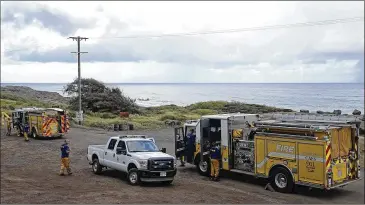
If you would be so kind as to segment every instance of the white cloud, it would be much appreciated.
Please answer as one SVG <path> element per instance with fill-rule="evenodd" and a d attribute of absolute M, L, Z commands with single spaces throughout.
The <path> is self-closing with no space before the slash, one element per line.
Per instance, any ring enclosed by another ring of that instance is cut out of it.
<path fill-rule="evenodd" d="M 225 82 L 234 83 L 245 82 L 249 83 L 282 82 L 286 83 L 299 82 L 353 82 L 356 76 L 356 70 L 353 69 L 357 61 L 346 60 L 342 61 L 330 60 L 324 63 L 310 64 L 304 64 L 300 62 L 296 62 L 284 66 L 274 65 L 267 63 L 263 63 L 240 66 L 235 66 L 222 69 L 203 66 L 197 66 L 187 67 L 183 65 L 153 62 L 149 61 L 136 63 L 104 63 L 100 62 L 94 63 L 83 63 L 81 68 L 82 76 L 86 78 L 95 78 L 106 83 L 121 82 L 135 83 L 148 82 L 154 83 L 185 82 L 200 83 Z M 23 63 L 19 64 L 9 64 L 6 70 L 2 70 L 1 82 L 37 82 L 41 83 L 54 82 L 69 82 L 77 77 L 77 65 L 69 63 Z"/>
<path fill-rule="evenodd" d="M 82 62 L 82 76 L 95 78 L 107 82 L 354 82 L 361 71 L 359 60 L 363 60 L 364 26 L 363 22 L 298 28 L 183 37 L 169 37 L 157 39 L 92 39 L 92 37 L 160 34 L 253 27 L 353 17 L 364 16 L 364 2 L 209 2 L 69 2 L 2 2 L 2 19 L 7 19 L 3 11 L 15 11 L 16 18 L 24 20 L 3 20 L 1 43 L 2 49 L 1 82 L 68 82 L 77 76 L 76 63 L 58 62 L 23 62 L 18 59 L 29 59 L 30 51 L 43 52 L 37 59 L 44 61 L 50 53 L 62 57 L 69 55 L 63 47 L 71 46 L 69 52 L 76 51 L 76 43 L 61 35 L 62 31 L 73 31 L 69 34 L 91 37 L 87 42 L 82 42 L 82 50 L 89 51 L 82 60 L 94 55 L 106 62 Z M 56 14 L 60 25 L 52 24 L 52 16 L 40 15 L 29 24 L 25 16 L 30 12 L 36 12 L 41 10 Z M 4 51 L 24 49 L 20 51 L 14 51 L 4 57 Z M 123 58 L 131 58 L 126 62 L 121 62 Z M 108 62 L 111 57 L 114 62 Z M 64 20 L 63 25 L 59 19 Z"/>

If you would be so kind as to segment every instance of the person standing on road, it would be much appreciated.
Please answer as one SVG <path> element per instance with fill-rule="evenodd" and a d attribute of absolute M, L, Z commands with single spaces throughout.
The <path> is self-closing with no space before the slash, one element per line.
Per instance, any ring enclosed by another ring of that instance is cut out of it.
<path fill-rule="evenodd" d="M 23 132 L 24 140 L 28 142 L 29 140 L 28 135 L 29 129 L 29 125 L 25 124 L 23 130 Z"/>
<path fill-rule="evenodd" d="M 69 141 L 67 138 L 64 143 L 61 147 L 61 167 L 60 176 L 64 176 L 64 170 L 66 169 L 68 173 L 68 175 L 71 175 L 72 173 L 70 167 L 69 152 L 70 154 Z"/>
<path fill-rule="evenodd" d="M 9 118 L 11 117 L 7 118 L 6 122 L 7 126 L 7 131 L 6 135 L 9 136 L 11 135 L 11 127 L 12 121 L 11 123 L 11 118 Z"/>
<path fill-rule="evenodd" d="M 214 143 L 210 151 L 211 171 L 211 175 L 210 179 L 214 181 L 219 181 L 220 161 L 219 163 L 219 161 L 221 157 L 221 153 L 218 144 Z"/>
<path fill-rule="evenodd" d="M 193 160 L 194 154 L 196 148 L 195 147 L 195 143 L 196 135 L 194 133 L 194 129 L 191 129 L 189 134 L 187 136 L 188 140 L 187 138 L 187 154 L 186 152 L 188 162 L 191 162 Z"/>

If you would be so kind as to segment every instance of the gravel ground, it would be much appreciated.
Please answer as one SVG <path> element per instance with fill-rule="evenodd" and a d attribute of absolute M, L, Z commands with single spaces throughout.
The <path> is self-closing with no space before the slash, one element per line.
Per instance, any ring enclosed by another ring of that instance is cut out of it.
<path fill-rule="evenodd" d="M 115 135 L 116 133 L 78 128 L 72 128 L 66 138 L 71 140 L 71 164 L 74 174 L 70 176 L 57 176 L 60 167 L 59 148 L 64 140 L 32 140 L 27 143 L 21 138 L 14 136 L 4 136 L 2 130 L 1 141 L 1 203 L 88 203 L 92 204 L 99 203 L 188 203 L 274 203 L 282 204 L 287 203 L 331 203 L 346 204 L 351 203 L 364 204 L 364 181 L 360 181 L 343 188 L 329 191 L 313 190 L 309 191 L 305 188 L 298 188 L 295 194 L 282 194 L 264 190 L 266 180 L 258 180 L 251 177 L 232 174 L 225 174 L 220 182 L 212 182 L 198 174 L 193 166 L 189 166 L 178 169 L 178 173 L 172 185 L 168 186 L 157 184 L 150 184 L 139 186 L 128 186 L 125 175 L 119 172 L 112 170 L 105 171 L 102 175 L 94 175 L 86 159 L 87 145 L 92 144 L 104 144 L 110 135 Z M 173 147 L 172 128 L 158 131 L 144 131 L 138 134 L 146 134 L 155 137 L 157 144 L 161 147 L 166 147 L 169 154 L 173 153 Z"/>

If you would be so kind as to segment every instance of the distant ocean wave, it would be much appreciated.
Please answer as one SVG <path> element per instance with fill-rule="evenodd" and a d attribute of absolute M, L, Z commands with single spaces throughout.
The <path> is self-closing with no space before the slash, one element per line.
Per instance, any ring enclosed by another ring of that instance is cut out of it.
<path fill-rule="evenodd" d="M 306 109 L 312 111 L 322 110 L 323 111 L 332 111 L 339 108 L 344 113 L 351 113 L 355 109 L 361 110 L 364 114 L 364 84 L 343 84 L 339 83 L 327 84 L 197 84 L 150 84 L 146 83 L 132 84 L 115 84 L 107 84 L 108 86 L 119 87 L 124 93 L 133 98 L 138 99 L 150 99 L 147 101 L 137 99 L 137 103 L 142 106 L 155 106 L 172 104 L 179 105 L 187 105 L 198 102 L 216 100 L 233 101 L 237 101 L 255 104 L 261 104 L 278 107 L 294 109 L 295 110 Z M 25 83 L 1 83 L 2 86 L 10 85 L 27 86 L 37 90 L 50 91 L 57 92 L 64 96 L 62 91 L 64 84 L 47 84 Z"/>

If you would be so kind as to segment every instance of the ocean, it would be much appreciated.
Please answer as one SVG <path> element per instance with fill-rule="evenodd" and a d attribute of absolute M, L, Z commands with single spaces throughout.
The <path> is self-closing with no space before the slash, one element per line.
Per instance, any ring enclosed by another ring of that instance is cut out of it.
<path fill-rule="evenodd" d="M 292 109 L 295 110 L 306 109 L 314 112 L 318 110 L 325 111 L 342 110 L 342 113 L 350 114 L 355 108 L 364 113 L 364 84 L 343 84 L 339 83 L 333 84 L 242 84 L 153 84 L 146 83 L 132 84 L 121 84 L 106 84 L 109 86 L 118 87 L 127 95 L 137 100 L 138 104 L 144 106 L 153 106 L 174 104 L 177 105 L 188 105 L 196 102 L 217 100 L 232 101 L 237 101 L 254 104 L 258 104 Z M 62 89 L 65 84 L 56 84 L 48 83 L 44 84 L 32 83 L 2 83 L 1 86 L 13 85 L 22 86 L 27 86 L 37 90 L 58 92 L 63 95 Z M 148 99 L 147 101 L 142 99 Z"/>

